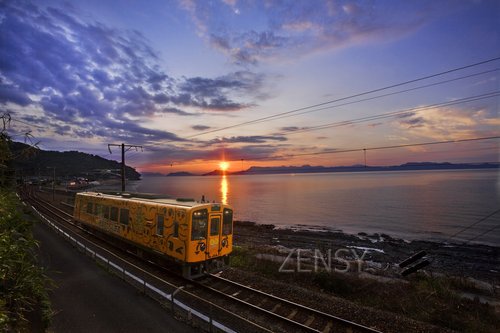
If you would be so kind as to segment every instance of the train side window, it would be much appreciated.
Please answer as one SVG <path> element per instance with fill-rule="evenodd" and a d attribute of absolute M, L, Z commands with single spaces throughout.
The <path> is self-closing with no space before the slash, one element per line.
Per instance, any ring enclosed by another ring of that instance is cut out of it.
<path fill-rule="evenodd" d="M 219 235 L 220 223 L 220 218 L 212 218 L 210 223 L 210 236 L 215 236 Z"/>
<path fill-rule="evenodd" d="M 208 210 L 206 209 L 201 209 L 203 210 L 198 210 L 193 213 L 192 220 L 192 240 L 198 240 L 205 239 L 207 236 L 208 220 Z"/>
<path fill-rule="evenodd" d="M 109 219 L 110 215 L 110 207 L 108 206 L 103 206 L 103 215 L 105 219 Z"/>
<path fill-rule="evenodd" d="M 98 216 L 101 215 L 102 210 L 101 209 L 101 205 L 96 203 L 94 206 L 94 215 Z"/>
<path fill-rule="evenodd" d="M 116 207 L 111 207 L 110 210 L 110 219 L 113 221 L 117 222 L 118 220 L 118 208 Z"/>
<path fill-rule="evenodd" d="M 157 235 L 163 236 L 164 228 L 164 215 L 160 214 L 158 214 L 157 217 L 156 231 Z"/>
<path fill-rule="evenodd" d="M 123 208 L 121 209 L 120 210 L 120 223 L 125 224 L 123 225 L 128 225 L 129 223 L 129 210 L 127 209 Z"/>
<path fill-rule="evenodd" d="M 92 202 L 88 202 L 87 205 L 87 206 L 86 210 L 87 214 L 92 214 L 93 212 L 93 204 Z"/>
<path fill-rule="evenodd" d="M 178 238 L 179 236 L 179 224 L 176 220 L 173 225 L 174 230 L 173 231 L 173 237 Z"/>
<path fill-rule="evenodd" d="M 222 233 L 223 235 L 227 235 L 232 234 L 233 220 L 233 211 L 230 209 L 225 208 L 223 211 L 223 222 Z"/>

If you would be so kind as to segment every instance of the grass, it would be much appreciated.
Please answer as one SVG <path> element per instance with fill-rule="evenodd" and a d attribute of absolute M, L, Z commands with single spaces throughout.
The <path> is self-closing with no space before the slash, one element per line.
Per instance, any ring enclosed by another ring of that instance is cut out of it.
<path fill-rule="evenodd" d="M 367 306 L 405 316 L 442 327 L 463 332 L 498 332 L 500 327 L 500 319 L 493 306 L 481 303 L 477 300 L 470 300 L 459 297 L 458 291 L 472 291 L 476 290 L 473 284 L 467 279 L 417 274 L 409 278 L 406 283 L 399 282 L 387 283 L 361 278 L 354 274 L 348 274 L 322 271 L 307 273 L 279 273 L 280 263 L 256 258 L 258 250 L 245 247 L 235 247 L 231 259 L 231 266 L 237 268 L 254 272 L 271 279 L 297 285 L 333 295 Z"/>
<path fill-rule="evenodd" d="M 20 203 L 14 193 L 7 190 L 0 190 L 0 331 L 29 331 L 32 324 L 28 318 L 38 317 L 37 320 L 41 322 L 42 329 L 49 328 L 52 313 L 47 288 L 52 284 L 36 262 L 35 250 L 38 245 L 32 235 L 32 224 L 24 217 Z"/>

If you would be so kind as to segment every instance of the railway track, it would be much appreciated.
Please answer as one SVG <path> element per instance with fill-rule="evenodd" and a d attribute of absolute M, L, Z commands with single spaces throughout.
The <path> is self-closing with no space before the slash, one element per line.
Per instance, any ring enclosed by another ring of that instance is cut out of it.
<path fill-rule="evenodd" d="M 236 331 L 255 332 L 292 332 L 380 332 L 374 329 L 353 322 L 261 291 L 215 275 L 211 275 L 200 281 L 184 281 L 184 285 L 172 286 L 176 290 L 171 293 L 172 300 L 176 292 L 185 289 L 177 297 L 183 301 L 198 303 L 202 301 L 209 305 L 210 316 L 220 317 L 234 316 L 237 320 L 229 320 L 228 323 L 235 323 Z M 60 208 L 33 195 L 25 199 L 42 212 L 53 219 L 72 228 L 82 235 L 88 232 L 73 222 L 72 215 Z M 160 274 L 162 282 L 170 272 L 149 262 L 144 262 L 141 267 L 149 272 L 145 275 L 153 275 Z M 173 280 L 179 281 L 179 276 Z M 92 234 L 87 237 L 94 237 Z"/>
<path fill-rule="evenodd" d="M 275 325 L 285 332 L 293 331 L 316 332 L 368 332 L 373 333 L 379 331 L 327 313 L 285 299 L 215 275 L 211 275 L 196 284 L 219 296 L 232 302 L 236 302 L 258 312 L 274 321 Z"/>

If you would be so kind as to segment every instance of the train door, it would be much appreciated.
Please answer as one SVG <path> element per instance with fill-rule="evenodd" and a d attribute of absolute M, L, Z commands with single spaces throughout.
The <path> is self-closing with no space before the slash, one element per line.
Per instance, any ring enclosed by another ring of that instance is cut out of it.
<path fill-rule="evenodd" d="M 220 248 L 220 233 L 222 216 L 219 214 L 211 214 L 210 217 L 209 231 L 208 240 L 208 254 L 209 258 L 219 256 Z"/>

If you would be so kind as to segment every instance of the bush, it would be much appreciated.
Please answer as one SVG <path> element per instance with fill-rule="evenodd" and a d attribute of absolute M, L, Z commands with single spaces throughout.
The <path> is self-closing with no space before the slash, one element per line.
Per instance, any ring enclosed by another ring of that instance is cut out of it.
<path fill-rule="evenodd" d="M 20 204 L 14 193 L 4 190 L 0 190 L 0 331 L 20 331 L 29 329 L 29 323 L 25 316 L 36 312 L 41 311 L 43 325 L 47 328 L 50 322 L 51 312 L 47 289 L 50 282 L 41 268 L 37 266 L 34 251 L 38 245 L 31 233 L 32 224 L 24 219 L 19 208 Z"/>

